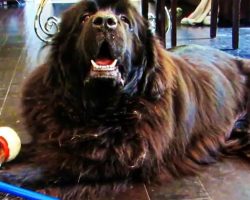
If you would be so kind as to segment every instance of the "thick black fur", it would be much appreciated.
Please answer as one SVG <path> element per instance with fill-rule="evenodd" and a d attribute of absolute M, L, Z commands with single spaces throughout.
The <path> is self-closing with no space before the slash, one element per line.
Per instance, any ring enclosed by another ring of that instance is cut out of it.
<path fill-rule="evenodd" d="M 128 184 L 138 181 L 149 181 L 157 179 L 161 173 L 170 179 L 197 173 L 206 166 L 227 155 L 239 155 L 249 156 L 250 149 L 249 118 L 249 61 L 233 57 L 214 49 L 196 46 L 182 47 L 166 51 L 155 36 L 148 29 L 148 24 L 127 0 L 86 0 L 75 5 L 63 14 L 59 32 L 53 39 L 48 60 L 32 72 L 24 84 L 21 98 L 23 122 L 28 133 L 32 135 L 34 141 L 29 145 L 23 147 L 20 156 L 14 163 L 5 166 L 0 172 L 0 180 L 38 190 L 68 200 L 86 199 L 110 191 L 122 191 Z M 118 75 L 109 78 L 99 77 L 93 71 L 91 61 L 102 58 L 117 59 Z"/>

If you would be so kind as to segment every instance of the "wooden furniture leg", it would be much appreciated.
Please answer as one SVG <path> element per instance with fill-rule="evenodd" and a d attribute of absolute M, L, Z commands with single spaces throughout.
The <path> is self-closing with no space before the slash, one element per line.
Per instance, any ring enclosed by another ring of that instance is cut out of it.
<path fill-rule="evenodd" d="M 233 21 L 232 34 L 232 43 L 233 49 L 237 49 L 239 45 L 239 36 L 240 20 L 240 10 L 241 0 L 233 0 L 233 16 L 232 23 Z"/>
<path fill-rule="evenodd" d="M 173 47 L 177 45 L 177 18 L 176 14 L 177 16 L 176 10 L 177 12 L 177 0 L 171 0 L 171 20 L 172 24 L 171 35 L 171 46 Z"/>

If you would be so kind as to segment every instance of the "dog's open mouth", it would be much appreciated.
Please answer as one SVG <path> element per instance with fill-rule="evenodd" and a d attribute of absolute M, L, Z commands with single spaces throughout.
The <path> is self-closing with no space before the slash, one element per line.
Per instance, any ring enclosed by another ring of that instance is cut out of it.
<path fill-rule="evenodd" d="M 120 72 L 118 64 L 118 59 L 113 58 L 112 54 L 111 56 L 111 51 L 108 43 L 104 41 L 100 48 L 99 52 L 96 58 L 91 60 L 91 64 L 90 77 L 94 78 L 105 79 L 111 79 L 115 80 L 119 83 L 124 84 L 124 80 L 122 78 L 121 72 Z"/>

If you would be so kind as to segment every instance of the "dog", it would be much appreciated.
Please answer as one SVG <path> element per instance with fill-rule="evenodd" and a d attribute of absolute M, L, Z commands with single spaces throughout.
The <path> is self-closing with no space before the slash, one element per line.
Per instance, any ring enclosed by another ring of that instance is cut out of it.
<path fill-rule="evenodd" d="M 249 90 L 250 62 L 246 59 L 237 58 L 215 49 L 193 45 L 166 50 L 158 39 L 148 28 L 148 23 L 127 0 L 85 0 L 78 3 L 63 13 L 60 30 L 53 39 L 48 59 L 31 73 L 24 84 L 21 99 L 23 122 L 27 131 L 33 138 L 32 144 L 23 147 L 20 157 L 6 169 L 0 170 L 0 179 L 6 182 L 25 186 L 57 196 L 62 199 L 85 199 L 109 190 L 118 192 L 123 189 L 126 185 L 135 181 L 151 181 L 163 174 L 170 180 L 183 176 L 196 174 L 206 166 L 226 156 L 237 155 L 249 157 L 250 151 L 249 116 Z"/>

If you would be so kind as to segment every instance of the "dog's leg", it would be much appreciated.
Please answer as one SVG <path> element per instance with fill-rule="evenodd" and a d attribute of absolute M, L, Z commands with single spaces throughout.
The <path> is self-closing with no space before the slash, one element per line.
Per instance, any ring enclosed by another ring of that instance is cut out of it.
<path fill-rule="evenodd" d="M 224 153 L 227 155 L 240 155 L 245 157 L 250 158 L 250 89 L 248 89 L 247 92 L 248 93 L 247 98 L 246 109 L 245 113 L 240 116 L 235 123 L 233 128 L 230 134 L 229 138 L 226 139 Z M 247 87 L 250 88 L 250 80 L 248 80 Z"/>
<path fill-rule="evenodd" d="M 246 88 L 245 110 L 245 113 L 240 116 L 235 123 L 231 133 L 230 134 L 229 138 L 226 139 L 225 143 L 225 147 L 223 150 L 226 155 L 242 155 L 248 158 L 250 158 L 250 60 L 243 59 L 239 59 L 237 60 L 238 64 L 238 70 L 239 68 L 241 74 L 245 76 L 246 80 L 245 82 Z"/>
<path fill-rule="evenodd" d="M 28 186 L 29 184 L 34 185 L 42 180 L 43 178 L 42 168 L 36 167 L 30 164 L 13 164 L 11 165 L 7 165 L 1 169 L 0 170 L 0 180 L 10 184 L 12 184 L 20 186 Z"/>
<path fill-rule="evenodd" d="M 17 158 L 13 162 L 9 163 L 3 164 L 0 169 L 0 180 L 10 184 L 12 184 L 20 186 L 26 186 L 30 188 L 35 188 L 40 186 L 41 185 L 49 185 L 52 183 L 56 183 L 58 179 L 57 175 L 58 175 L 59 172 L 55 170 L 48 170 L 45 165 L 39 165 L 32 161 L 34 157 L 35 157 L 39 156 L 35 153 L 34 148 L 34 146 L 23 146 L 21 151 Z M 46 163 L 49 161 L 45 160 L 42 162 Z"/>
<path fill-rule="evenodd" d="M 216 162 L 220 159 L 222 154 L 221 152 L 221 148 L 223 144 L 224 139 L 224 135 L 216 135 L 208 134 L 206 135 L 202 134 L 198 135 L 197 133 L 197 136 L 195 136 L 187 147 L 186 151 L 185 156 L 177 156 L 170 161 L 166 160 L 166 167 L 170 173 L 174 177 L 181 177 L 184 175 L 195 175 L 201 171 L 207 166 Z"/>
<path fill-rule="evenodd" d="M 98 183 L 85 183 L 75 184 L 61 185 L 59 188 L 58 186 L 54 187 L 46 187 L 42 189 L 37 190 L 37 192 L 42 193 L 46 195 L 57 197 L 62 200 L 78 200 L 82 199 L 87 200 L 99 199 L 103 199 L 103 197 L 109 197 L 106 199 L 113 199 L 112 197 L 116 196 L 118 193 L 120 194 L 128 189 L 130 185 L 124 181 L 122 182 L 101 182 L 97 184 Z"/>
<path fill-rule="evenodd" d="M 76 200 L 80 199 L 89 200 L 96 199 L 97 197 L 97 188 L 95 191 L 93 186 L 91 190 L 91 187 L 80 185 L 72 185 L 70 186 L 52 187 L 46 187 L 42 189 L 38 189 L 37 192 L 47 195 L 51 196 L 56 197 L 62 200 Z"/>
<path fill-rule="evenodd" d="M 232 131 L 229 138 L 225 141 L 225 147 L 223 151 L 226 155 L 238 155 L 250 158 L 250 109 L 249 111 L 238 119 L 235 123 Z"/>
<path fill-rule="evenodd" d="M 11 184 L 19 186 L 25 186 L 32 187 L 40 184 L 44 178 L 44 172 L 42 168 L 43 167 L 38 166 L 28 160 L 31 156 L 32 155 L 28 152 L 32 152 L 31 148 L 22 147 L 21 151 L 17 158 L 13 161 L 9 163 L 5 163 L 1 166 L 0 171 L 0 180 L 5 182 Z"/>

